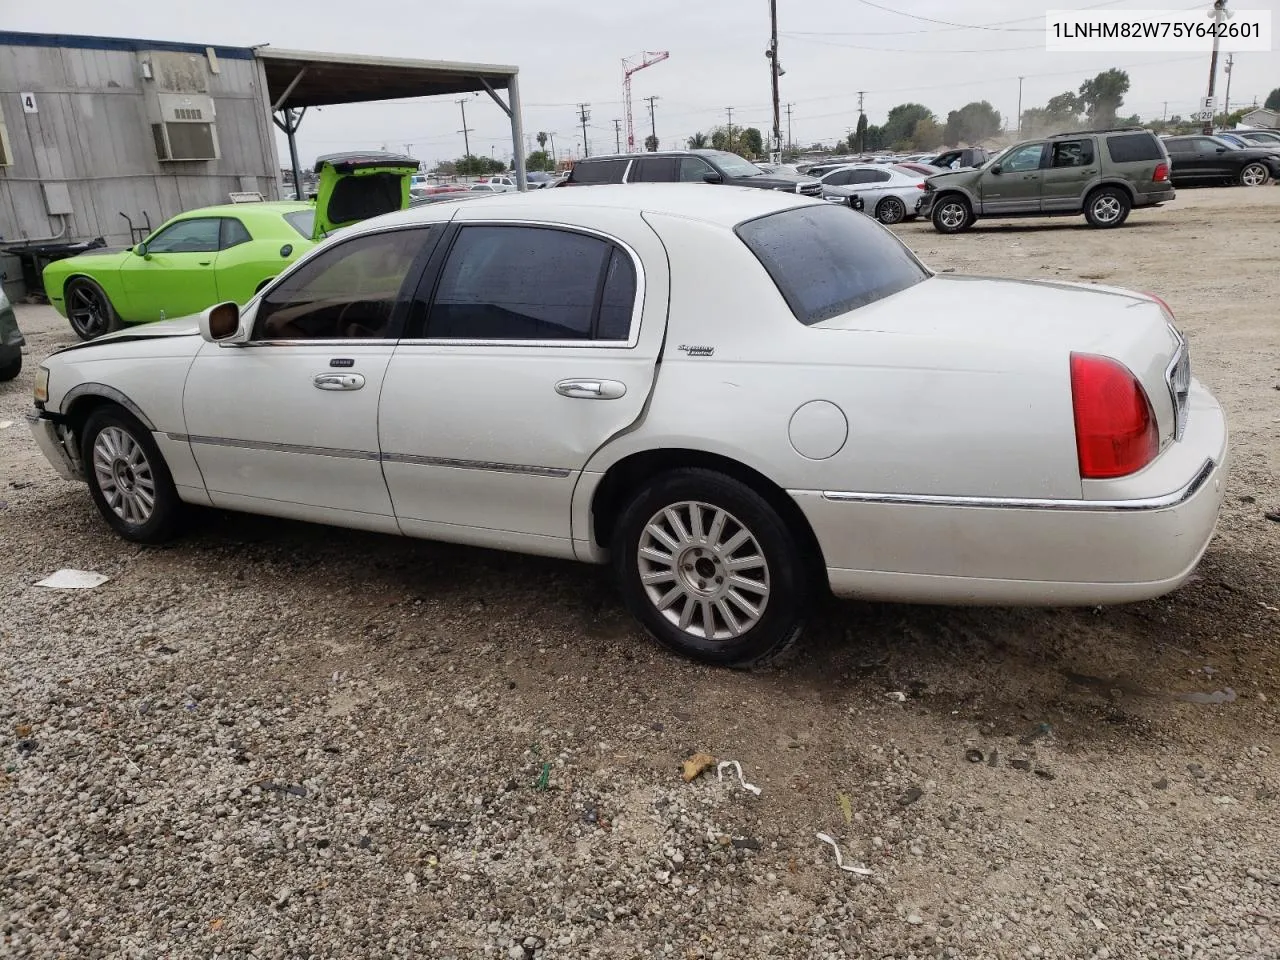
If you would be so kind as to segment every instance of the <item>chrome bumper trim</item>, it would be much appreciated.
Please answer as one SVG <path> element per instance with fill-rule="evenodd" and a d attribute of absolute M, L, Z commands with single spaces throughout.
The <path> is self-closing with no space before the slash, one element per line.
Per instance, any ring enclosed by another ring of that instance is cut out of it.
<path fill-rule="evenodd" d="M 1091 512 L 1133 512 L 1162 510 L 1178 506 L 1194 497 L 1217 469 L 1217 463 L 1209 457 L 1191 480 L 1182 487 L 1165 495 L 1153 497 L 1110 501 L 967 496 L 956 496 L 824 491 L 822 497 L 828 501 L 843 502 L 922 505 L 929 506 Z"/>
<path fill-rule="evenodd" d="M 58 425 L 38 412 L 29 412 L 26 416 L 33 436 L 40 450 L 61 478 L 73 481 L 83 481 L 84 477 L 79 464 L 68 449 L 58 431 Z"/>

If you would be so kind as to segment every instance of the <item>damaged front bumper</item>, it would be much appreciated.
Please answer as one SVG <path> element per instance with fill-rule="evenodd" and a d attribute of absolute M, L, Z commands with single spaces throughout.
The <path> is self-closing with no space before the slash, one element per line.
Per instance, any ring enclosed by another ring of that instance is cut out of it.
<path fill-rule="evenodd" d="M 81 481 L 85 479 L 82 465 L 74 447 L 75 441 L 73 433 L 67 426 L 56 421 L 43 411 L 36 409 L 27 414 L 27 419 L 33 436 L 41 451 L 61 478 L 68 480 Z"/>

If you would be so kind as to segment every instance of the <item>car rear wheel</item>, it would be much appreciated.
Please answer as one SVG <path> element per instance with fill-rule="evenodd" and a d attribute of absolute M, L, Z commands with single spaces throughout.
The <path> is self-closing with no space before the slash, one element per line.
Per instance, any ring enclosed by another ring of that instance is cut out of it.
<path fill-rule="evenodd" d="M 1122 189 L 1114 187 L 1104 187 L 1090 194 L 1085 205 L 1085 216 L 1090 226 L 1097 228 L 1110 228 L 1117 227 L 1124 223 L 1131 210 L 1131 202 L 1127 194 Z"/>
<path fill-rule="evenodd" d="M 748 667 L 778 656 L 800 636 L 809 606 L 811 593 L 796 536 L 768 501 L 745 483 L 707 469 L 680 469 L 664 475 L 634 496 L 617 525 L 612 546 L 615 571 L 626 606 L 658 641 L 679 654 L 714 665 Z"/>
<path fill-rule="evenodd" d="M 67 283 L 64 293 L 64 302 L 70 324 L 77 335 L 83 340 L 91 340 L 119 329 L 121 324 L 105 291 L 94 281 L 86 277 L 77 277 Z"/>
<path fill-rule="evenodd" d="M 14 379 L 20 374 L 22 367 L 22 358 L 20 354 L 15 358 L 7 363 L 0 364 L 0 382 L 9 381 Z"/>
<path fill-rule="evenodd" d="M 876 217 L 882 224 L 891 225 L 902 222 L 906 216 L 906 207 L 900 199 L 891 196 L 881 199 L 876 208 Z"/>
<path fill-rule="evenodd" d="M 943 198 L 935 204 L 932 214 L 932 221 L 935 228 L 938 232 L 946 234 L 954 234 L 968 229 L 974 221 L 973 213 L 968 203 L 962 198 L 955 196 L 949 196 Z"/>
<path fill-rule="evenodd" d="M 1269 178 L 1269 173 L 1265 165 L 1261 163 L 1250 163 L 1241 170 L 1239 177 L 1240 184 L 1249 187 L 1265 185 Z"/>
<path fill-rule="evenodd" d="M 170 539 L 177 530 L 183 509 L 170 473 L 149 431 L 127 411 L 113 405 L 100 408 L 91 413 L 81 433 L 80 444 L 81 456 L 92 498 L 107 523 L 124 539 L 141 543 L 159 543 Z"/>

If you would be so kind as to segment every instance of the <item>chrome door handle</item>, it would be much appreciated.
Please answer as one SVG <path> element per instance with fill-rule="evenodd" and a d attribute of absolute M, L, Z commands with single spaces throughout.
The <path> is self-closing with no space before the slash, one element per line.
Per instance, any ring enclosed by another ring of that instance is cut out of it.
<path fill-rule="evenodd" d="M 626 394 L 626 385 L 618 381 L 610 380 L 582 379 L 570 379 L 558 382 L 555 387 L 557 393 L 566 397 L 584 399 L 618 399 Z"/>
<path fill-rule="evenodd" d="M 361 389 L 365 384 L 365 378 L 359 373 L 327 373 L 314 376 L 313 385 L 321 390 L 342 390 L 347 391 Z"/>

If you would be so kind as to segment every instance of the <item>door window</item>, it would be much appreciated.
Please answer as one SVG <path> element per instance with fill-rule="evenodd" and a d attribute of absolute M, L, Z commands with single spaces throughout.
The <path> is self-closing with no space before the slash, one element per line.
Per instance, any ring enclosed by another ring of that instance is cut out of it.
<path fill-rule="evenodd" d="M 622 183 L 627 166 L 630 161 L 626 159 L 614 159 L 612 160 L 586 160 L 578 162 L 573 168 L 570 179 L 574 184 Z"/>
<path fill-rule="evenodd" d="M 715 172 L 709 164 L 696 157 L 681 158 L 679 165 L 679 181 L 703 183 L 707 174 Z"/>
<path fill-rule="evenodd" d="M 886 171 L 867 169 L 858 170 L 850 171 L 851 177 L 849 183 L 854 184 L 867 184 L 888 181 L 892 176 Z"/>
<path fill-rule="evenodd" d="M 1200 155 L 1209 157 L 1216 156 L 1219 148 L 1223 145 L 1207 137 L 1200 137 L 1193 141 L 1195 151 Z"/>
<path fill-rule="evenodd" d="M 636 162 L 629 177 L 629 182 L 676 182 L 679 175 L 678 162 L 677 158 L 645 158 Z"/>
<path fill-rule="evenodd" d="M 221 218 L 212 217 L 185 220 L 174 223 L 162 229 L 147 242 L 147 252 L 152 253 L 174 253 L 191 252 L 195 253 L 216 252 L 219 248 Z"/>
<path fill-rule="evenodd" d="M 1082 167 L 1092 164 L 1094 159 L 1093 141 L 1085 138 L 1084 140 L 1064 141 L 1057 142 L 1052 145 L 1052 154 L 1051 167 L 1056 168 Z"/>
<path fill-rule="evenodd" d="M 221 220 L 220 249 L 224 250 L 237 245 L 251 241 L 252 237 L 242 222 L 236 218 L 228 217 Z"/>
<path fill-rule="evenodd" d="M 309 340 L 386 338 L 393 335 L 392 325 L 405 281 L 414 262 L 439 228 L 428 227 L 363 235 L 330 248 L 307 261 L 268 291 L 258 306 L 254 338 L 261 340 Z"/>
<path fill-rule="evenodd" d="M 850 184 L 852 181 L 853 171 L 836 171 L 823 178 L 823 183 L 832 186 L 842 186 Z"/>
<path fill-rule="evenodd" d="M 462 227 L 444 265 L 428 315 L 425 336 L 430 339 L 545 340 L 627 339 L 637 283 L 629 257 L 602 239 L 565 230 L 532 227 L 475 225 Z"/>
<path fill-rule="evenodd" d="M 1039 169 L 1043 148 L 1043 144 L 1030 144 L 1017 149 L 1010 153 L 1002 163 L 1002 170 L 1008 172 L 1025 172 Z"/>

